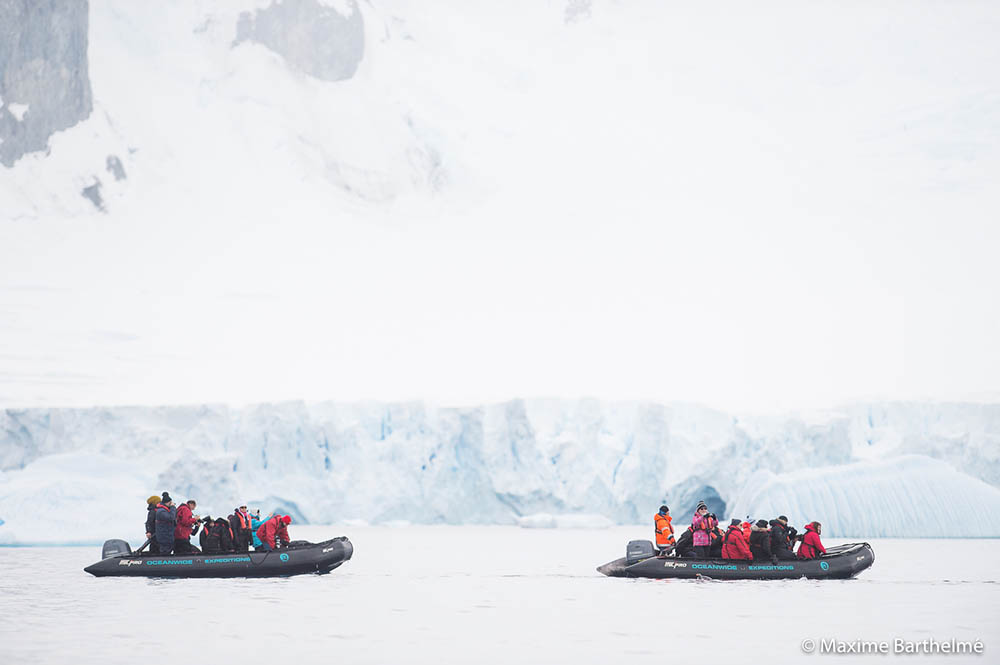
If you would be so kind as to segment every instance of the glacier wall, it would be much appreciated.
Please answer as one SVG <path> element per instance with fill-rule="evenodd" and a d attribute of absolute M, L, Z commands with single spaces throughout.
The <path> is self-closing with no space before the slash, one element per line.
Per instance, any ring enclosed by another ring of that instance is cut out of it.
<path fill-rule="evenodd" d="M 308 522 L 523 523 L 538 514 L 599 516 L 620 523 L 645 523 L 662 500 L 668 502 L 678 522 L 685 522 L 698 499 L 705 499 L 721 517 L 773 517 L 782 512 L 798 524 L 818 518 L 831 536 L 1000 536 L 1000 405 L 906 403 L 858 405 L 807 418 L 742 418 L 696 405 L 556 400 L 516 400 L 479 407 L 441 408 L 419 403 L 282 403 L 235 407 L 217 406 L 7 410 L 0 412 L 0 519 L 0 542 L 23 542 L 45 537 L 32 532 L 32 523 L 60 524 L 59 532 L 74 542 L 105 537 L 111 524 L 134 531 L 146 496 L 168 490 L 178 499 L 197 498 L 202 514 L 218 514 L 246 500 L 266 510 L 279 509 Z M 81 503 L 93 506 L 106 518 L 82 525 L 72 507 Z"/>
<path fill-rule="evenodd" d="M 57 131 L 72 127 L 89 116 L 92 109 L 92 96 L 88 68 L 88 0 L 0 0 L 0 164 L 9 168 L 26 153 L 45 150 L 50 136 Z"/>

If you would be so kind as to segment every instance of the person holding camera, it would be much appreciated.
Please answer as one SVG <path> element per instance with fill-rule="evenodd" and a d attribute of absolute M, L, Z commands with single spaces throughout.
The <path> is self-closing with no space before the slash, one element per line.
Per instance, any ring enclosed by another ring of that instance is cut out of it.
<path fill-rule="evenodd" d="M 290 538 L 288 534 L 287 527 L 292 521 L 291 517 L 287 515 L 282 516 L 274 515 L 260 526 L 257 530 L 257 535 L 261 541 L 261 546 L 257 549 L 267 552 L 272 551 L 277 548 L 279 544 L 286 546 L 290 543 Z"/>
<path fill-rule="evenodd" d="M 693 538 L 693 548 L 698 558 L 709 558 L 709 550 L 712 544 L 712 531 L 719 524 L 708 512 L 708 508 L 704 502 L 700 500 L 692 520 Z"/>
<path fill-rule="evenodd" d="M 776 519 L 770 521 L 771 554 L 773 559 L 782 560 L 793 560 L 797 558 L 792 551 L 792 547 L 794 542 L 789 532 L 790 528 L 787 524 L 788 520 L 783 514 Z"/>
<path fill-rule="evenodd" d="M 174 552 L 179 554 L 192 552 L 194 549 L 190 542 L 192 531 L 198 521 L 200 521 L 200 517 L 192 513 L 196 506 L 196 500 L 190 499 L 177 509 L 176 518 L 176 524 L 174 534 Z"/>

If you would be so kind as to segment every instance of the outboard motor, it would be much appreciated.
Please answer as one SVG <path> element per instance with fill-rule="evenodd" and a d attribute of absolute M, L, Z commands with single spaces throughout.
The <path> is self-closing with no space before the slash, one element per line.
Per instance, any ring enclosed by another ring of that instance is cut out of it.
<path fill-rule="evenodd" d="M 132 551 L 128 542 L 120 539 L 105 540 L 102 551 L 102 560 L 113 557 L 127 555 L 131 555 Z"/>
<path fill-rule="evenodd" d="M 626 565 L 631 565 L 640 561 L 656 556 L 656 551 L 652 543 L 647 540 L 635 540 L 628 542 L 626 550 Z"/>

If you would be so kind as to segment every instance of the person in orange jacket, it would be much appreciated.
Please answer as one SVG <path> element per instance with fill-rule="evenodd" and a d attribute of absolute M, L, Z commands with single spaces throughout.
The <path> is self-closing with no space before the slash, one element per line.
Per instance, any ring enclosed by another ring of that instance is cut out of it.
<path fill-rule="evenodd" d="M 278 543 L 287 546 L 290 542 L 287 527 L 292 521 L 291 517 L 288 515 L 281 516 L 275 515 L 259 526 L 256 533 L 263 545 L 258 549 L 265 551 L 272 551 L 277 548 Z"/>
<path fill-rule="evenodd" d="M 674 531 L 672 524 L 672 519 L 669 513 L 669 508 L 665 505 L 661 505 L 658 513 L 654 517 L 655 543 L 661 554 L 665 554 L 669 552 L 675 544 Z"/>
<path fill-rule="evenodd" d="M 819 522 L 813 522 L 805 526 L 805 534 L 797 554 L 798 558 L 803 559 L 813 559 L 819 557 L 820 553 L 825 554 L 826 550 L 820 541 L 821 525 Z"/>

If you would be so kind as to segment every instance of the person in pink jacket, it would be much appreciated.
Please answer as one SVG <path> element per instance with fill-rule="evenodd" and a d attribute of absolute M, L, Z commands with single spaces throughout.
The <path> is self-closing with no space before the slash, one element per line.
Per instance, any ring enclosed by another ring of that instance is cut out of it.
<path fill-rule="evenodd" d="M 702 500 L 698 505 L 692 520 L 693 536 L 693 548 L 698 558 L 709 558 L 708 550 L 711 544 L 711 533 L 714 528 L 718 526 L 718 522 L 709 515 L 707 507 Z"/>

